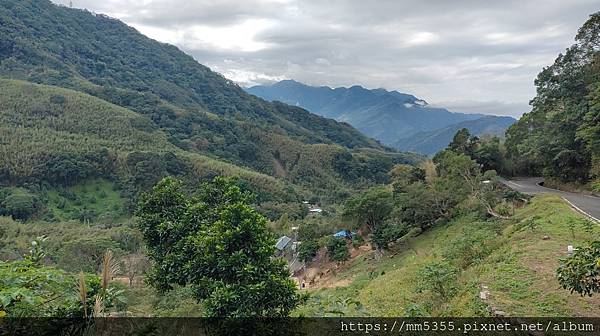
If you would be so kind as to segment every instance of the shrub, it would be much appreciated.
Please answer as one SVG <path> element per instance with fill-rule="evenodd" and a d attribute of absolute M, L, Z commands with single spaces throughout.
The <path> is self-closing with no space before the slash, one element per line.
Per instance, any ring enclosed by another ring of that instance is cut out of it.
<path fill-rule="evenodd" d="M 587 246 L 579 247 L 571 256 L 561 259 L 559 268 L 557 270 L 557 278 L 559 283 L 566 289 L 570 290 L 571 293 L 576 292 L 582 296 L 590 296 L 600 292 L 600 269 L 599 265 L 600 255 L 600 242 L 596 241 L 591 243 Z"/>
<path fill-rule="evenodd" d="M 454 283 L 458 275 L 458 271 L 456 268 L 446 261 L 434 261 L 427 264 L 419 270 L 418 274 L 422 282 L 421 286 L 418 288 L 421 290 L 429 290 L 434 293 L 442 299 L 445 300 L 451 297 L 454 291 L 455 284 Z"/>
<path fill-rule="evenodd" d="M 335 261 L 345 261 L 349 259 L 350 255 L 348 249 L 347 242 L 345 238 L 337 237 L 331 237 L 327 243 L 327 249 L 330 260 Z"/>
<path fill-rule="evenodd" d="M 32 216 L 38 211 L 40 206 L 39 201 L 37 197 L 30 194 L 25 193 L 21 194 L 12 194 L 6 197 L 2 203 L 2 208 L 0 208 L 0 212 L 3 214 L 12 216 L 14 219 L 21 220 L 28 220 Z"/>
<path fill-rule="evenodd" d="M 462 234 L 448 244 L 443 254 L 444 257 L 455 261 L 457 265 L 463 269 L 482 260 L 492 252 L 493 246 L 492 246 L 495 233 L 489 230 L 483 230 L 472 229 L 468 230 L 464 230 Z"/>

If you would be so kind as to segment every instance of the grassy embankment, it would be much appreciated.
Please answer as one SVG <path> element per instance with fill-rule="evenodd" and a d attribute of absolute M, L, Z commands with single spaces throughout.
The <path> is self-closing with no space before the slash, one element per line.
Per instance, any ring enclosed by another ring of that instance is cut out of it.
<path fill-rule="evenodd" d="M 298 310 L 298 314 L 312 315 L 317 314 L 336 315 L 337 310 L 349 315 L 393 316 L 406 315 L 459 316 L 487 316 L 489 306 L 513 316 L 600 316 L 600 297 L 584 298 L 561 288 L 555 277 L 555 272 L 560 258 L 566 255 L 567 245 L 579 245 L 597 236 L 600 231 L 597 227 L 591 236 L 578 223 L 572 232 L 568 223 L 583 219 L 556 196 L 536 196 L 526 207 L 518 209 L 513 219 L 502 222 L 478 220 L 470 216 L 462 216 L 444 226 L 436 228 L 411 240 L 379 261 L 374 260 L 372 253 L 353 260 L 334 276 L 342 283 L 351 281 L 348 286 L 335 288 L 315 290 L 309 303 Z M 443 259 L 458 267 L 458 276 L 449 285 L 452 293 L 445 299 L 428 290 L 422 290 L 423 279 L 419 275 L 424 265 Z M 483 285 L 487 287 L 491 295 L 484 301 L 478 297 Z"/>

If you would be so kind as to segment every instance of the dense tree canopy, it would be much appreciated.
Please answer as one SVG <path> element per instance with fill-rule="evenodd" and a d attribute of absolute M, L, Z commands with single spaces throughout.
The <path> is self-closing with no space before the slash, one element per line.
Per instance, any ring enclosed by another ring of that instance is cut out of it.
<path fill-rule="evenodd" d="M 372 232 L 389 216 L 393 208 L 392 193 L 385 188 L 377 187 L 350 199 L 346 203 L 344 209 L 344 216 L 355 221 L 359 226 L 363 226 Z"/>
<path fill-rule="evenodd" d="M 66 88 L 88 94 L 134 113 L 121 123 L 132 128 L 135 135 L 151 134 L 147 144 L 160 139 L 187 152 L 202 154 L 320 191 L 376 182 L 386 182 L 386 174 L 393 164 L 416 160 L 416 155 L 392 153 L 375 141 L 368 138 L 347 124 L 314 115 L 305 110 L 280 103 L 270 103 L 244 92 L 240 87 L 204 66 L 175 47 L 147 38 L 118 20 L 81 10 L 54 5 L 48 0 L 8 0 L 0 3 L 0 76 Z M 24 114 L 17 110 L 19 119 L 6 122 L 1 113 L 0 118 L 9 130 L 0 132 L 0 143 L 4 143 L 1 133 L 5 133 L 10 144 L 25 140 L 25 145 L 30 143 L 38 123 L 49 122 L 61 131 L 68 130 L 73 142 L 96 150 L 128 137 L 111 127 L 101 128 L 102 121 L 89 122 L 90 107 L 76 108 L 82 98 L 54 91 L 46 97 L 39 94 L 27 97 L 4 90 L 2 100 L 13 109 L 12 99 L 23 98 L 29 102 L 25 106 L 34 105 Z M 72 183 L 93 174 L 95 166 L 81 157 L 82 148 L 69 148 L 57 155 L 59 162 L 50 157 L 49 173 L 56 181 L 67 182 L 66 172 L 73 173 Z M 38 153 L 18 152 L 5 157 L 10 163 L 7 173 L 0 164 L 0 179 L 5 175 L 31 175 L 31 162 Z M 158 169 L 150 160 L 139 164 L 138 172 L 143 183 L 157 182 L 153 177 Z M 62 118 L 65 110 L 84 111 L 85 118 Z M 91 132 L 112 137 L 100 145 Z M 79 131 L 72 131 L 71 124 L 77 124 Z M 67 142 L 63 134 L 62 138 L 54 141 Z M 26 129 L 15 130 L 17 125 Z M 104 109 L 112 105 L 102 104 Z"/>
<path fill-rule="evenodd" d="M 576 37 L 576 43 L 559 56 L 552 65 L 544 68 L 535 81 L 537 94 L 532 101 L 532 110 L 524 115 L 520 120 L 507 131 L 507 153 L 512 162 L 513 173 L 533 175 L 542 174 L 547 177 L 567 182 L 572 181 L 584 183 L 599 178 L 600 149 L 598 145 L 599 131 L 598 89 L 600 85 L 600 13 L 594 13 L 580 29 Z"/>
<path fill-rule="evenodd" d="M 150 278 L 153 285 L 158 289 L 167 290 L 176 285 L 192 287 L 196 300 L 202 303 L 205 316 L 286 316 L 300 301 L 300 297 L 296 292 L 295 285 L 289 278 L 289 274 L 282 261 L 271 258 L 275 251 L 275 240 L 266 228 L 266 219 L 248 205 L 248 194 L 243 192 L 232 181 L 218 177 L 211 182 L 203 184 L 195 195 L 189 196 L 183 193 L 181 183 L 171 178 L 164 179 L 147 195 L 141 200 L 137 213 L 140 226 L 147 244 L 149 256 L 155 262 Z"/>

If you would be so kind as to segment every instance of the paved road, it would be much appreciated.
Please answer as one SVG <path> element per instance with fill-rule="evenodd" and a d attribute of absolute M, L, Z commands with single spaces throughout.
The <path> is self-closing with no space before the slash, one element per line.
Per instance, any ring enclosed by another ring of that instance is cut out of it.
<path fill-rule="evenodd" d="M 503 183 L 513 189 L 526 194 L 538 194 L 543 193 L 554 194 L 562 197 L 570 203 L 575 208 L 597 222 L 600 222 L 600 197 L 598 197 L 576 193 L 566 192 L 548 188 L 538 185 L 544 179 L 540 178 L 524 178 L 522 179 L 503 180 Z"/>

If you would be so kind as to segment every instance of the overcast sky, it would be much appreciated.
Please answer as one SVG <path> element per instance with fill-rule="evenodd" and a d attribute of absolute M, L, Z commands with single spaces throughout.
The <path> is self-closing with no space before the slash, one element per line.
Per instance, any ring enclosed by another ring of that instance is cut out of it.
<path fill-rule="evenodd" d="M 387 1 L 344 0 L 105 0 L 73 0 L 73 6 L 119 18 L 151 38 L 176 45 L 199 61 L 244 86 L 273 82 L 284 79 L 294 79 L 311 85 L 344 86 L 360 85 L 370 88 L 384 88 L 413 94 L 435 105 L 443 106 L 455 111 L 518 116 L 529 110 L 528 103 L 535 93 L 533 80 L 542 67 L 551 64 L 557 55 L 573 43 L 574 35 L 590 14 L 600 9 L 598 0 L 485 1 L 481 0 L 391 0 Z M 68 4 L 70 0 L 53 0 L 57 3 Z"/>

